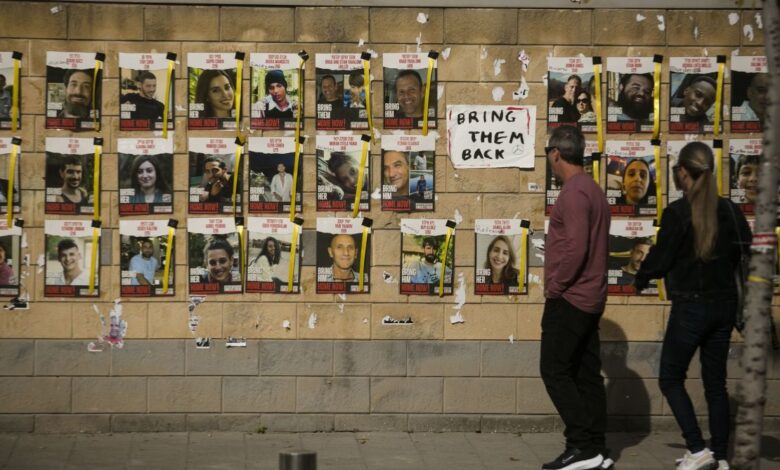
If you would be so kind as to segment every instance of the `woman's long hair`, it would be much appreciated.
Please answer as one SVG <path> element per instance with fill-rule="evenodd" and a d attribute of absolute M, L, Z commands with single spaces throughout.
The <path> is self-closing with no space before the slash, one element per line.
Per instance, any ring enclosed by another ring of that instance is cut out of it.
<path fill-rule="evenodd" d="M 714 173 L 714 156 L 712 150 L 705 144 L 701 142 L 690 142 L 681 149 L 678 164 L 685 169 L 694 181 L 686 195 L 691 207 L 691 219 L 694 237 L 694 248 L 697 258 L 706 261 L 710 259 L 717 240 L 718 228 L 717 211 L 719 198 L 718 194 L 716 177 Z"/>
<path fill-rule="evenodd" d="M 488 246 L 486 253 L 486 258 L 484 264 L 484 268 L 491 269 L 491 276 L 492 274 L 492 269 L 490 261 L 490 254 L 493 248 L 498 241 L 505 243 L 508 248 L 508 261 L 502 270 L 501 275 L 501 280 L 505 283 L 514 281 L 519 273 L 519 271 L 515 268 L 516 262 L 516 258 L 511 241 L 507 236 L 499 235 L 492 240 Z"/>
<path fill-rule="evenodd" d="M 203 70 L 197 80 L 195 95 L 195 102 L 204 104 L 204 112 L 203 116 L 208 117 L 214 117 L 214 111 L 209 99 L 209 89 L 211 81 L 220 75 L 225 77 L 228 81 L 232 89 L 235 90 L 234 82 L 230 75 L 226 71 L 218 69 Z M 236 101 L 234 95 L 233 108 L 235 108 Z"/>
<path fill-rule="evenodd" d="M 143 194 L 138 179 L 138 174 L 139 168 L 143 163 L 147 162 L 151 163 L 155 170 L 155 188 L 162 194 L 170 194 L 173 192 L 167 181 L 167 175 L 162 175 L 161 167 L 155 156 L 151 155 L 141 155 L 134 158 L 131 169 L 131 186 L 136 191 L 135 195 Z"/>

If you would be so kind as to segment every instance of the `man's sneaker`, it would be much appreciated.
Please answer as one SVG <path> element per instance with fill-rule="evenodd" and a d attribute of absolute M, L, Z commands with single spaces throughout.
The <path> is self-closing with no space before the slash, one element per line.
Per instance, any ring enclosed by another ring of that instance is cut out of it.
<path fill-rule="evenodd" d="M 705 448 L 703 451 L 697 452 L 695 456 L 689 451 L 687 451 L 677 465 L 677 470 L 718 470 L 718 462 L 714 459 L 710 450 Z"/>
<path fill-rule="evenodd" d="M 593 451 L 584 451 L 574 448 L 568 448 L 557 458 L 554 461 L 543 464 L 542 470 L 582 470 L 599 469 L 604 459 L 600 453 Z"/>
<path fill-rule="evenodd" d="M 599 469 L 604 470 L 612 469 L 614 467 L 614 463 L 615 463 L 612 459 L 607 457 L 602 462 L 599 468 Z"/>
<path fill-rule="evenodd" d="M 727 460 L 719 460 L 717 470 L 730 470 L 730 466 Z"/>

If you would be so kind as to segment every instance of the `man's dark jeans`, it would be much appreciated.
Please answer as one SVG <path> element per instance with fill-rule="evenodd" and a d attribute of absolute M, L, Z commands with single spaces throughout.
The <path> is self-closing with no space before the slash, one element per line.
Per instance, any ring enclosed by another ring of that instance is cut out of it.
<path fill-rule="evenodd" d="M 680 427 L 688 449 L 694 453 L 705 448 L 705 443 L 689 396 L 684 385 L 688 368 L 695 351 L 700 347 L 701 372 L 708 408 L 712 450 L 718 460 L 726 460 L 730 421 L 728 395 L 726 387 L 727 365 L 730 338 L 735 319 L 736 301 L 701 302 L 697 303 L 673 301 L 662 350 L 659 380 L 659 384 Z"/>
<path fill-rule="evenodd" d="M 603 452 L 605 448 L 606 414 L 606 400 L 604 382 L 601 372 L 600 345 L 598 326 L 602 314 L 591 314 L 578 309 L 563 298 L 546 300 L 542 321 L 542 332 L 540 370 L 547 392 L 566 426 L 564 433 L 567 447 Z"/>

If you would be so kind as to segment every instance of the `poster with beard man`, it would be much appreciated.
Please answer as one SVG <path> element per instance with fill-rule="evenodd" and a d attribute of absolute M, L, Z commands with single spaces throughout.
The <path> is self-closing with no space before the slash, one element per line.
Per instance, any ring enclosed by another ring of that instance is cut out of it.
<path fill-rule="evenodd" d="M 44 220 L 44 227 L 46 264 L 45 262 L 44 297 L 99 297 L 100 239 L 101 228 L 93 228 L 91 220 Z M 93 250 L 96 256 L 94 267 L 94 290 L 90 295 L 89 288 L 90 274 L 92 270 L 92 260 Z M 93 243 L 93 233 L 97 230 L 97 247 Z"/>
<path fill-rule="evenodd" d="M 129 139 L 117 139 L 119 188 L 119 216 L 161 214 L 171 214 L 173 210 L 173 142 L 172 138 L 167 139 L 155 138 L 133 138 Z"/>
<path fill-rule="evenodd" d="M 295 129 L 303 91 L 298 87 L 299 81 L 303 84 L 302 69 L 299 74 L 298 65 L 300 61 L 299 55 L 294 53 L 251 53 L 250 57 L 251 73 L 251 92 L 250 125 L 252 129 L 269 130 Z M 301 130 L 305 126 L 302 118 L 300 122 Z"/>
<path fill-rule="evenodd" d="M 126 131 L 141 130 L 162 130 L 166 88 L 170 86 L 167 130 L 174 130 L 174 96 L 175 70 L 171 74 L 170 85 L 168 85 L 168 54 L 162 53 L 119 53 L 120 81 L 120 130 Z"/>
<path fill-rule="evenodd" d="M 316 76 L 318 87 L 316 130 L 368 130 L 368 112 L 366 108 L 366 95 L 370 90 L 365 81 L 363 66 L 361 54 L 351 53 L 342 53 L 338 54 L 315 54 Z"/>
<path fill-rule="evenodd" d="M 317 277 L 316 292 L 320 294 L 325 293 L 370 293 L 370 271 L 371 236 L 368 228 L 363 275 L 363 291 L 359 290 L 360 268 L 360 260 L 362 253 L 362 242 L 364 227 L 364 218 L 318 218 L 316 223 L 317 237 L 317 250 L 316 255 Z"/>
<path fill-rule="evenodd" d="M 175 245 L 171 247 L 171 259 L 166 258 L 169 228 L 168 220 L 120 220 L 119 226 L 120 240 L 120 296 L 144 297 L 171 296 L 175 295 L 175 265 L 174 261 Z M 163 290 L 164 268 L 170 263 L 167 292 Z"/>
<path fill-rule="evenodd" d="M 435 203 L 435 138 L 432 134 L 427 136 L 415 135 L 397 135 L 389 134 L 382 137 L 382 211 L 399 211 L 414 212 L 433 211 Z"/>
<path fill-rule="evenodd" d="M 455 243 L 454 230 L 445 254 L 445 245 L 448 228 L 446 219 L 401 219 L 401 272 L 400 293 L 406 295 L 439 295 L 442 276 L 442 265 L 444 278 L 443 289 L 443 295 L 449 295 L 453 293 L 454 247 Z"/>
<path fill-rule="evenodd" d="M 18 98 L 19 102 L 16 117 L 17 130 L 22 129 L 21 110 L 21 99 L 20 84 L 15 82 L 14 67 L 14 58 L 21 60 L 22 55 L 18 52 L 0 52 L 0 129 L 4 130 L 8 130 L 12 129 L 12 111 L 14 90 L 18 90 Z"/>
<path fill-rule="evenodd" d="M 20 292 L 21 249 L 22 227 L 14 225 L 9 227 L 5 218 L 0 219 L 0 296 L 17 297 Z"/>
<path fill-rule="evenodd" d="M 194 295 L 217 294 L 242 294 L 241 259 L 242 253 L 239 236 L 233 218 L 211 218 L 189 218 L 187 222 L 188 238 L 188 263 L 189 285 L 190 294 Z"/>
<path fill-rule="evenodd" d="M 605 147 L 606 179 L 606 194 L 612 215 L 623 216 L 655 216 L 657 211 L 656 200 L 656 176 L 653 147 L 649 141 L 607 141 Z"/>
<path fill-rule="evenodd" d="M 247 223 L 247 264 L 246 293 L 300 293 L 301 229 L 299 225 L 295 236 L 295 223 L 286 218 L 249 217 Z M 291 253 L 294 235 L 296 246 L 292 265 L 293 273 L 292 290 L 288 289 Z"/>
<path fill-rule="evenodd" d="M 548 92 L 547 96 L 548 106 L 548 131 L 563 125 L 570 125 L 578 128 L 585 133 L 592 133 L 597 131 L 596 115 L 591 101 L 587 103 L 576 101 L 582 96 L 588 95 L 590 100 L 594 99 L 594 88 L 593 57 L 548 57 Z"/>
<path fill-rule="evenodd" d="M 95 147 L 93 138 L 47 137 L 45 146 L 46 150 L 46 164 L 45 183 L 46 189 L 44 210 L 46 214 L 81 215 L 92 215 L 94 211 L 94 157 Z"/>
<path fill-rule="evenodd" d="M 637 295 L 633 283 L 637 272 L 654 242 L 655 230 L 652 219 L 613 219 L 610 224 L 609 241 L 608 280 L 608 295 Z M 657 295 L 657 280 L 651 280 L 648 288 L 643 290 L 640 295 Z"/>
<path fill-rule="evenodd" d="M 683 196 L 683 192 L 677 188 L 674 182 L 674 172 L 673 168 L 677 163 L 681 149 L 690 141 L 670 141 L 667 142 L 667 174 L 667 206 L 673 202 L 682 198 Z M 697 140 L 700 142 L 704 143 L 714 151 L 714 140 Z"/>
<path fill-rule="evenodd" d="M 295 185 L 293 182 L 295 149 L 294 137 L 248 137 L 249 161 L 249 213 L 255 214 L 266 213 L 289 213 L 292 200 L 292 191 L 295 191 L 295 213 L 302 213 L 302 193 L 303 165 L 304 159 L 301 151 L 299 158 L 298 179 Z"/>
<path fill-rule="evenodd" d="M 79 131 L 84 130 L 99 130 L 101 121 L 102 75 L 102 67 L 98 72 L 96 81 L 94 74 L 96 57 L 102 57 L 103 53 L 67 52 L 46 51 L 46 113 L 45 128 Z"/>
<path fill-rule="evenodd" d="M 731 133 L 738 133 L 762 132 L 767 110 L 769 103 L 769 97 L 770 81 L 766 56 L 731 56 Z"/>
<path fill-rule="evenodd" d="M 760 170 L 760 161 L 763 150 L 761 139 L 729 139 L 729 163 L 730 173 L 729 198 L 742 210 L 745 215 L 754 215 L 757 201 Z M 778 194 L 780 197 L 780 187 L 778 187 Z"/>
<path fill-rule="evenodd" d="M 385 129 L 423 129 L 423 116 L 427 112 L 429 129 L 435 129 L 437 125 L 437 75 L 436 60 L 432 71 L 428 109 L 423 110 L 429 61 L 427 53 L 387 53 L 383 55 L 384 99 L 384 121 L 383 125 Z"/>
<path fill-rule="evenodd" d="M 545 159 L 545 192 L 546 196 L 545 215 L 550 215 L 562 189 L 562 184 L 553 173 L 548 159 Z M 583 162 L 583 167 L 586 173 L 593 176 L 593 158 L 594 154 L 598 155 L 598 141 L 586 141 Z"/>
<path fill-rule="evenodd" d="M 0 137 L 0 214 L 8 214 L 8 192 L 10 163 L 14 138 L 8 137 Z M 12 195 L 11 208 L 12 213 L 19 213 L 21 209 L 20 174 L 21 145 L 19 145 L 16 157 L 17 159 L 15 164 Z"/>
<path fill-rule="evenodd" d="M 607 95 L 608 99 L 607 132 L 624 133 L 653 132 L 654 110 L 653 92 L 654 86 L 654 74 L 655 65 L 652 57 L 607 57 Z"/>
<path fill-rule="evenodd" d="M 362 154 L 363 142 L 360 135 L 316 135 L 317 174 L 317 211 L 352 211 L 356 198 L 360 169 L 360 162 Z M 363 173 L 363 181 L 359 203 L 359 210 L 364 211 L 370 210 L 370 195 L 368 191 L 370 184 L 370 166 L 371 158 L 369 153 L 366 159 L 366 163 Z"/>
<path fill-rule="evenodd" d="M 527 294 L 528 251 L 525 258 L 521 260 L 522 228 L 522 219 L 476 219 L 475 224 L 475 295 L 506 295 Z M 524 264 L 523 290 L 519 292 L 519 280 L 521 263 Z M 530 244 L 526 244 L 526 250 L 530 249 Z"/>
<path fill-rule="evenodd" d="M 189 105 L 188 124 L 188 130 L 236 130 L 236 115 L 242 111 L 236 108 L 236 103 L 238 67 L 239 63 L 236 57 L 236 53 L 187 53 L 188 73 L 188 101 Z"/>
<path fill-rule="evenodd" d="M 669 132 L 690 134 L 699 133 L 713 133 L 718 69 L 717 57 L 671 57 L 669 62 L 670 78 L 670 93 Z"/>
<path fill-rule="evenodd" d="M 244 157 L 237 162 L 235 138 L 208 138 L 190 137 L 188 141 L 189 159 L 189 198 L 188 211 L 192 214 L 232 214 L 234 209 L 233 205 L 235 196 L 235 213 L 239 215 L 243 212 L 242 200 L 243 167 Z"/>

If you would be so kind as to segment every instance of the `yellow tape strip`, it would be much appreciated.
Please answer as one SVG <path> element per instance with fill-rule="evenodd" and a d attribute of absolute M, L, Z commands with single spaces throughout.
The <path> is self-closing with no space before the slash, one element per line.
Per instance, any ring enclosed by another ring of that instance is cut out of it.
<path fill-rule="evenodd" d="M 92 101 L 93 122 L 94 128 L 96 132 L 100 132 L 100 127 L 97 110 L 96 96 L 96 92 L 98 80 L 99 72 L 102 66 L 102 61 L 96 59 L 93 75 L 92 90 L 91 103 Z"/>
<path fill-rule="evenodd" d="M 722 109 L 723 88 L 724 76 L 725 63 L 720 62 L 722 63 L 718 63 L 718 67 L 717 84 L 715 105 L 714 122 L 714 127 L 713 132 L 715 136 L 720 136 L 720 125 Z"/>
<path fill-rule="evenodd" d="M 368 149 L 369 142 L 363 141 L 360 164 L 359 165 L 358 182 L 357 180 L 356 192 L 352 214 L 353 218 L 357 217 L 359 211 L 361 198 L 364 179 L 364 174 L 367 161 Z"/>
<path fill-rule="evenodd" d="M 93 184 L 93 205 L 94 207 L 93 220 L 100 220 L 100 206 L 101 202 L 100 193 L 101 163 L 102 145 L 95 145 L 94 150 Z"/>
<path fill-rule="evenodd" d="M 519 257 L 519 264 L 518 287 L 518 294 L 523 294 L 525 290 L 526 280 L 527 253 L 528 235 L 529 230 L 525 228 L 521 228 L 521 241 Z"/>
<path fill-rule="evenodd" d="M 232 203 L 232 212 L 235 217 L 236 212 L 237 200 L 237 189 L 238 181 L 242 173 L 241 160 L 243 146 L 237 144 L 235 151 L 235 164 L 233 170 L 233 176 L 234 178 L 232 190 L 232 195 L 231 199 Z"/>
<path fill-rule="evenodd" d="M 597 125 L 597 132 L 598 152 L 604 152 L 604 133 L 602 116 L 601 95 L 601 64 L 594 64 L 593 68 L 594 72 L 595 96 L 594 102 Z"/>
<path fill-rule="evenodd" d="M 374 142 L 373 117 L 372 119 L 371 100 L 370 98 L 371 94 L 370 69 L 370 60 L 363 60 L 364 76 L 364 83 L 366 103 L 366 108 L 368 120 L 369 132 L 372 142 Z"/>
<path fill-rule="evenodd" d="M 245 244 L 244 227 L 241 225 L 237 225 L 236 228 L 239 238 L 239 246 L 240 250 L 239 252 L 240 276 L 243 278 L 245 275 L 245 251 L 246 247 Z"/>
<path fill-rule="evenodd" d="M 747 280 L 750 282 L 762 283 L 767 284 L 771 284 L 772 281 L 769 279 L 754 275 L 749 275 Z"/>
<path fill-rule="evenodd" d="M 598 184 L 600 183 L 600 160 L 594 159 L 592 161 L 592 173 L 594 181 Z"/>
<path fill-rule="evenodd" d="M 660 100 L 661 78 L 661 68 L 662 64 L 659 62 L 654 63 L 654 76 L 653 99 L 654 118 L 653 123 L 653 139 L 658 139 L 660 134 Z"/>
<path fill-rule="evenodd" d="M 654 161 L 656 172 L 655 182 L 656 196 L 656 209 L 657 213 L 656 215 L 657 225 L 660 226 L 662 211 L 663 211 L 662 182 L 661 180 L 663 171 L 661 162 L 660 147 L 660 142 L 659 145 L 654 145 Z"/>
<path fill-rule="evenodd" d="M 293 173 L 293 185 L 291 193 L 290 217 L 290 221 L 294 220 L 296 212 L 295 208 L 297 200 L 297 187 L 299 168 L 301 146 L 299 136 L 299 128 L 296 126 L 296 134 L 294 158 Z"/>
<path fill-rule="evenodd" d="M 13 78 L 12 97 L 11 120 L 11 132 L 17 132 L 19 121 L 19 101 L 20 79 L 20 71 L 21 61 L 18 59 L 13 59 Z"/>
<path fill-rule="evenodd" d="M 439 297 L 443 297 L 444 291 L 443 289 L 444 285 L 444 281 L 446 272 L 446 268 L 450 242 L 453 231 L 453 229 L 447 226 L 447 231 L 444 245 L 443 250 L 444 250 L 439 283 Z"/>
<path fill-rule="evenodd" d="M 168 227 L 168 235 L 167 239 L 165 264 L 163 272 L 162 289 L 163 294 L 167 294 L 169 290 L 169 280 L 170 270 L 172 262 L 171 261 L 172 251 L 175 234 L 175 227 Z"/>
<path fill-rule="evenodd" d="M 96 227 L 93 227 L 92 238 L 92 244 L 90 266 L 89 284 L 88 289 L 89 295 L 92 295 L 94 292 L 96 276 L 97 266 L 98 247 L 99 241 L 100 228 Z"/>
<path fill-rule="evenodd" d="M 362 237 L 361 242 L 361 250 L 359 268 L 359 272 L 358 291 L 363 293 L 364 287 L 364 276 L 365 262 L 367 247 L 367 243 L 369 235 L 369 227 L 363 227 Z"/>
<path fill-rule="evenodd" d="M 235 109 L 236 115 L 236 133 L 237 137 L 240 137 L 241 129 L 240 127 L 241 113 L 242 83 L 243 79 L 242 75 L 243 73 L 243 60 L 236 59 L 236 63 L 237 62 L 236 66 L 237 68 L 235 101 L 236 105 Z"/>
<path fill-rule="evenodd" d="M 660 301 L 665 301 L 666 299 L 665 287 L 663 279 L 658 279 L 656 284 L 657 286 L 658 297 Z M 655 243 L 657 243 L 657 239 L 658 233 L 660 229 L 660 225 L 656 227 L 655 234 Z"/>
<path fill-rule="evenodd" d="M 164 139 L 168 139 L 168 125 L 169 111 L 170 95 L 172 84 L 172 78 L 175 62 L 172 60 L 168 60 L 167 78 L 165 96 L 163 118 L 163 125 L 162 134 Z"/>
<path fill-rule="evenodd" d="M 780 227 L 776 227 L 775 231 L 778 240 L 778 244 L 776 254 L 775 266 L 776 272 L 776 276 L 780 274 Z M 777 292 L 777 289 L 775 289 L 775 292 Z"/>
<path fill-rule="evenodd" d="M 304 111 L 304 104 L 303 100 L 304 96 L 303 89 L 303 67 L 305 62 L 303 58 L 300 58 L 298 69 L 298 88 L 299 102 L 298 111 L 296 117 L 296 125 L 295 132 L 296 146 L 298 142 L 300 135 L 300 129 L 301 117 Z"/>
<path fill-rule="evenodd" d="M 433 58 L 429 57 L 428 62 L 427 77 L 425 89 L 423 112 L 423 120 L 422 135 L 427 137 L 428 133 L 428 111 L 431 88 L 432 75 L 434 66 L 436 61 Z"/>
<path fill-rule="evenodd" d="M 723 190 L 723 184 L 722 177 L 723 171 L 722 152 L 722 148 L 715 148 L 714 151 L 715 155 L 715 159 L 717 186 L 718 195 L 722 196 L 724 195 Z"/>
<path fill-rule="evenodd" d="M 13 193 L 16 168 L 17 157 L 19 149 L 18 145 L 12 143 L 8 169 L 7 198 L 7 227 L 11 229 L 13 218 Z"/>
<path fill-rule="evenodd" d="M 291 243 L 290 258 L 288 266 L 288 280 L 287 284 L 288 288 L 288 293 L 293 293 L 294 273 L 296 257 L 297 246 L 299 235 L 299 226 L 294 223 L 293 230 L 292 240 Z"/>

